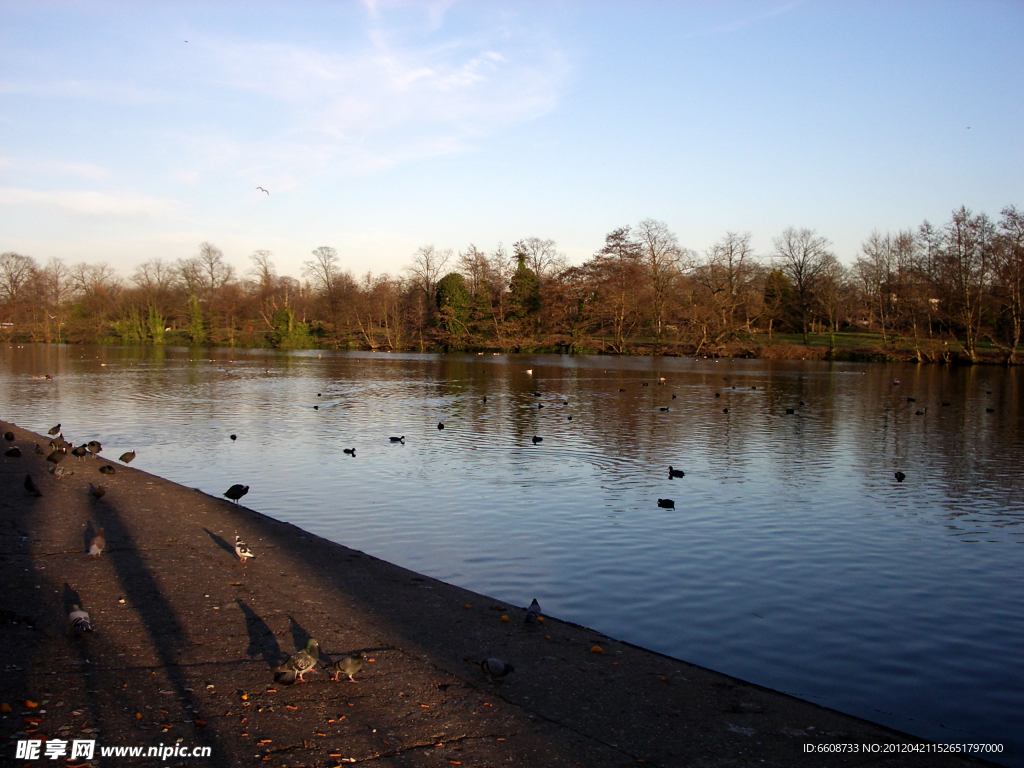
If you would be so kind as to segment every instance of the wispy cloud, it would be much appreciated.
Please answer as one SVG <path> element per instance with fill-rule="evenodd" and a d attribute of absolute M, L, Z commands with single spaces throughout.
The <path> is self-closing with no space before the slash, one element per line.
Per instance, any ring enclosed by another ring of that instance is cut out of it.
<path fill-rule="evenodd" d="M 731 21 L 692 31 L 682 36 L 684 38 L 693 38 L 708 37 L 716 35 L 734 33 L 753 26 L 769 19 L 786 14 L 805 4 L 807 0 L 790 0 L 773 5 L 766 9 L 742 16 Z M 722 6 L 728 10 L 730 6 Z"/>
<path fill-rule="evenodd" d="M 266 125 L 267 136 L 258 140 L 223 131 L 220 138 L 240 141 L 239 154 L 259 158 L 269 165 L 293 161 L 304 152 L 322 168 L 326 160 L 334 171 L 367 172 L 420 158 L 471 150 L 481 140 L 514 125 L 537 118 L 555 109 L 572 71 L 566 57 L 544 33 L 502 25 L 451 32 L 426 29 L 419 35 L 391 32 L 377 3 L 371 5 L 364 44 L 357 49 L 340 52 L 287 44 L 216 40 L 202 44 L 203 70 L 210 86 L 244 94 L 276 117 Z M 439 3 L 423 23 L 427 27 L 441 23 L 448 3 Z"/>
<path fill-rule="evenodd" d="M 112 194 L 94 191 L 42 191 L 14 188 L 0 188 L 0 207 L 16 207 L 45 208 L 79 216 L 100 217 L 122 217 L 161 216 L 172 212 L 177 206 L 175 201 L 150 197 L 145 195 L 128 193 Z"/>

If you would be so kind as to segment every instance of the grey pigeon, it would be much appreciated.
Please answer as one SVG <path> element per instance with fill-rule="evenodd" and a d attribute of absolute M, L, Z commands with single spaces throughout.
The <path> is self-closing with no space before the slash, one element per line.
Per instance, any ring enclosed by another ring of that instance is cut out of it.
<path fill-rule="evenodd" d="M 128 452 L 123 453 L 119 458 L 120 461 L 126 464 L 129 464 L 136 457 L 136 453 L 133 449 Z"/>
<path fill-rule="evenodd" d="M 96 534 L 90 542 L 89 550 L 88 554 L 92 557 L 99 557 L 106 545 L 103 528 L 99 527 Z"/>
<path fill-rule="evenodd" d="M 22 455 L 21 451 L 17 446 L 10 448 L 3 454 L 7 457 L 16 458 L 20 458 Z"/>
<path fill-rule="evenodd" d="M 240 561 L 244 564 L 248 558 L 253 558 L 254 556 L 250 548 L 236 533 L 235 538 L 234 550 Z"/>
<path fill-rule="evenodd" d="M 239 499 L 246 495 L 249 490 L 249 486 L 238 484 L 233 484 L 223 495 L 237 504 Z"/>
<path fill-rule="evenodd" d="M 541 614 L 541 609 L 537 600 L 533 599 L 527 610 L 526 616 L 524 618 L 524 625 L 536 624 Z"/>
<path fill-rule="evenodd" d="M 86 632 L 93 632 L 91 625 L 89 614 L 82 609 L 76 604 L 72 606 L 72 610 L 69 614 L 70 627 L 73 634 L 80 636 Z"/>
<path fill-rule="evenodd" d="M 54 466 L 48 470 L 56 479 L 60 480 L 66 477 L 74 474 L 74 472 L 64 467 L 58 466 Z"/>
<path fill-rule="evenodd" d="M 363 664 L 367 657 L 363 651 L 356 654 L 344 656 L 336 662 L 328 666 L 327 669 L 333 671 L 332 681 L 339 681 L 342 674 L 347 675 L 350 682 L 357 683 L 353 676 L 362 669 Z"/>
<path fill-rule="evenodd" d="M 102 446 L 100 442 L 93 440 L 94 441 L 89 441 L 86 445 L 87 450 L 95 455 L 95 454 L 99 454 L 102 450 Z"/>
<path fill-rule="evenodd" d="M 676 470 L 670 464 L 669 469 L 669 479 L 677 478 L 681 478 L 685 476 L 685 472 L 682 470 Z"/>
<path fill-rule="evenodd" d="M 115 474 L 115 469 L 113 465 L 106 464 L 99 467 L 99 473 L 106 474 L 110 475 Z"/>
<path fill-rule="evenodd" d="M 41 493 L 34 483 L 32 478 L 30 474 L 26 474 L 24 482 L 24 486 L 25 490 L 32 494 L 36 496 L 41 496 Z"/>
<path fill-rule="evenodd" d="M 307 673 L 315 673 L 315 667 L 318 662 L 319 654 L 318 642 L 314 639 L 310 639 L 303 650 L 290 657 L 285 663 L 273 670 L 274 674 L 282 674 L 281 681 L 287 683 L 301 682 L 305 682 L 303 675 Z"/>
<path fill-rule="evenodd" d="M 61 425 L 59 422 L 57 425 L 48 430 L 48 434 L 52 436 L 58 435 L 61 431 Z"/>
<path fill-rule="evenodd" d="M 514 671 L 514 666 L 495 658 L 488 658 L 479 661 L 478 664 L 482 670 L 488 677 L 491 680 L 504 678 Z"/>
<path fill-rule="evenodd" d="M 670 499 L 658 499 L 658 507 L 663 508 L 670 509 L 674 509 L 675 505 L 674 500 Z"/>

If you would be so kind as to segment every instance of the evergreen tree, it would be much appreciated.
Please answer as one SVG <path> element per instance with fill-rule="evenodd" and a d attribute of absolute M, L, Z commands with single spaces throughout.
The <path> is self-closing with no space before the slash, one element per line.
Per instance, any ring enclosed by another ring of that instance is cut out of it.
<path fill-rule="evenodd" d="M 193 345 L 201 345 L 206 339 L 206 329 L 201 308 L 197 298 L 193 293 L 189 299 L 190 320 L 188 328 L 188 332 L 189 338 Z"/>

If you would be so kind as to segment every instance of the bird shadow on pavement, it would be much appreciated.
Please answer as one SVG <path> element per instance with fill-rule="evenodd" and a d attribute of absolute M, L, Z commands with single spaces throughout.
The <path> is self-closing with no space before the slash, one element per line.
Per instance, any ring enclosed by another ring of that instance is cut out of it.
<path fill-rule="evenodd" d="M 235 554 L 234 546 L 219 536 L 204 527 L 205 533 L 222 549 L 234 556 Z"/>
<path fill-rule="evenodd" d="M 237 603 L 245 616 L 246 626 L 249 639 L 249 646 L 246 652 L 250 656 L 261 655 L 264 661 L 270 669 L 276 668 L 282 661 L 283 653 L 272 631 L 262 618 L 257 614 L 242 600 L 238 598 Z"/>
<path fill-rule="evenodd" d="M 71 587 L 66 581 L 63 588 L 63 600 L 65 613 L 70 614 L 74 605 L 82 606 L 82 602 L 81 598 L 76 590 Z"/>
<path fill-rule="evenodd" d="M 314 638 L 297 622 L 295 618 L 289 615 L 292 637 L 296 652 L 303 650 L 310 639 Z"/>

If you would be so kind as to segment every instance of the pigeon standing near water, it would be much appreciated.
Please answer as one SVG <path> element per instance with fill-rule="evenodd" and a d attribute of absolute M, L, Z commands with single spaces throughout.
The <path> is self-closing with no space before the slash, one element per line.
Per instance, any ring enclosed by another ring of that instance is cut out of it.
<path fill-rule="evenodd" d="M 41 496 L 41 493 L 34 483 L 32 478 L 30 474 L 26 474 L 24 482 L 24 486 L 25 490 L 32 494 L 36 496 Z"/>
<path fill-rule="evenodd" d="M 524 625 L 536 624 L 541 615 L 541 609 L 539 603 L 536 599 L 533 599 L 527 610 L 526 616 L 524 618 Z"/>
<path fill-rule="evenodd" d="M 133 448 L 128 452 L 124 452 L 119 458 L 120 461 L 126 464 L 129 464 L 136 457 L 136 453 Z"/>
<path fill-rule="evenodd" d="M 74 472 L 63 467 L 59 466 L 54 466 L 48 470 L 56 479 L 60 480 L 67 476 L 73 475 Z"/>
<path fill-rule="evenodd" d="M 238 484 L 233 484 L 223 495 L 237 504 L 240 498 L 241 498 L 247 494 L 249 490 L 249 486 Z"/>
<path fill-rule="evenodd" d="M 250 548 L 236 533 L 235 538 L 234 550 L 240 561 L 244 564 L 248 558 L 253 558 L 254 556 Z"/>
<path fill-rule="evenodd" d="M 281 681 L 286 683 L 305 682 L 303 675 L 307 673 L 315 673 L 315 669 L 319 656 L 319 649 L 318 642 L 314 639 L 310 639 L 303 650 L 295 654 L 283 664 L 272 671 L 276 674 L 282 674 Z"/>
<path fill-rule="evenodd" d="M 362 652 L 352 655 L 346 655 L 336 662 L 326 667 L 333 672 L 332 681 L 339 681 L 342 674 L 347 675 L 350 682 L 357 683 L 353 676 L 360 671 L 366 658 L 366 654 Z"/>
<path fill-rule="evenodd" d="M 103 528 L 99 527 L 96 534 L 90 542 L 89 551 L 89 556 L 94 557 L 99 557 L 106 545 Z"/>
<path fill-rule="evenodd" d="M 75 636 L 80 636 L 86 632 L 93 632 L 91 625 L 89 614 L 82 609 L 76 604 L 72 606 L 72 610 L 69 614 L 70 629 Z"/>

